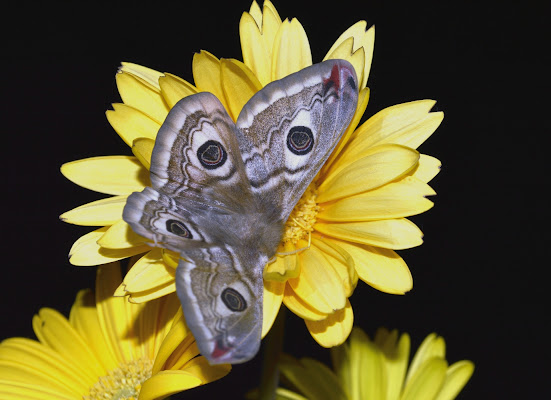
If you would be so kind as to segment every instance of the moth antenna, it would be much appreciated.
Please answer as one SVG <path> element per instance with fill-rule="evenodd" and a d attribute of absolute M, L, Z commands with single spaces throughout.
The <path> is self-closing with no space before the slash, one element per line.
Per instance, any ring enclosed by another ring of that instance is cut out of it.
<path fill-rule="evenodd" d="M 286 252 L 276 252 L 276 256 L 280 256 L 291 255 L 296 254 L 302 251 L 307 250 L 311 247 L 311 236 L 312 238 L 311 232 L 308 232 L 308 245 L 299 249 L 295 249 L 294 251 Z"/>

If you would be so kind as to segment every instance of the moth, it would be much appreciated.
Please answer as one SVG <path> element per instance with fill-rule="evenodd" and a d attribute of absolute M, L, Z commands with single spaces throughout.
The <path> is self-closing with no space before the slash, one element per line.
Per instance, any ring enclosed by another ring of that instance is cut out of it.
<path fill-rule="evenodd" d="M 200 351 L 212 364 L 245 362 L 254 357 L 260 346 L 263 309 L 263 269 L 275 255 L 284 231 L 284 225 L 295 205 L 326 160 L 349 124 L 356 109 L 358 96 L 357 79 L 353 66 L 345 60 L 329 60 L 304 69 L 265 86 L 247 102 L 234 123 L 218 99 L 211 93 L 203 92 L 183 98 L 172 108 L 158 133 L 152 154 L 150 172 L 152 186 L 129 196 L 123 212 L 123 219 L 139 234 L 149 239 L 157 246 L 177 252 L 181 257 L 176 272 L 176 288 L 187 323 L 195 338 Z"/>

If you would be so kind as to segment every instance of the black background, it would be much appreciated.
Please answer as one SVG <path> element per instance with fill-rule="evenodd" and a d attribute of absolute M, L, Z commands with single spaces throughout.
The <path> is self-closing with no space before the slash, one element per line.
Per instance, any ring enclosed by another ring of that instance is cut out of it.
<path fill-rule="evenodd" d="M 414 289 L 405 296 L 386 295 L 360 282 L 352 298 L 356 324 L 372 335 L 379 325 L 411 333 L 413 350 L 433 330 L 447 339 L 447 361 L 474 360 L 477 370 L 459 398 L 530 398 L 548 393 L 548 311 L 543 298 L 549 263 L 545 256 L 549 235 L 544 234 L 549 215 L 546 141 L 550 128 L 542 122 L 548 115 L 548 105 L 542 99 L 550 89 L 543 76 L 548 72 L 549 46 L 542 36 L 547 10 L 527 2 L 521 7 L 510 2 L 394 2 L 341 0 L 332 3 L 284 1 L 274 3 L 282 17 L 298 17 L 309 36 L 314 62 L 321 60 L 338 35 L 360 18 L 376 26 L 375 53 L 368 85 L 372 91 L 366 117 L 392 104 L 427 98 L 438 100 L 437 109 L 446 112 L 443 124 L 419 150 L 442 160 L 442 171 L 431 183 L 437 193 L 433 210 L 413 218 L 426 235 L 423 246 L 401 252 L 414 276 Z M 108 124 L 103 112 L 120 99 L 113 79 L 120 61 L 131 61 L 192 80 L 191 61 L 194 52 L 205 49 L 220 57 L 241 58 L 238 30 L 240 15 L 251 6 L 248 0 L 218 3 L 152 2 L 146 7 L 128 2 L 95 2 L 27 4 L 4 12 L 2 95 L 3 212 L 1 305 L 2 337 L 32 336 L 31 318 L 42 306 L 54 307 L 67 315 L 78 289 L 93 286 L 95 267 L 71 267 L 66 258 L 73 241 L 91 229 L 60 223 L 58 214 L 103 196 L 69 183 L 58 171 L 62 163 L 92 156 L 132 153 Z M 220 381 L 187 392 L 176 398 L 207 398 L 223 392 L 227 398 L 242 398 L 245 392 L 259 383 L 259 357 L 245 365 L 235 366 L 231 374 Z M 285 350 L 297 356 L 312 356 L 328 362 L 328 351 L 314 343 L 301 320 L 287 312 Z"/>

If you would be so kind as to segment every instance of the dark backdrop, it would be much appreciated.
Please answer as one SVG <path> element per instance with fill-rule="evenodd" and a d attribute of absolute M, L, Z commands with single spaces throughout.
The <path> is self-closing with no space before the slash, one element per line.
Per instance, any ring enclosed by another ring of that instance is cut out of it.
<path fill-rule="evenodd" d="M 372 335 L 380 325 L 411 333 L 413 349 L 433 330 L 446 338 L 448 360 L 472 359 L 476 364 L 475 374 L 459 398 L 530 398 L 529 394 L 542 394 L 548 372 L 547 315 L 542 288 L 549 264 L 543 257 L 548 236 L 543 233 L 549 210 L 544 189 L 549 187 L 543 141 L 549 133 L 542 97 L 550 89 L 543 79 L 544 66 L 548 65 L 548 45 L 542 41 L 546 10 L 527 3 L 522 7 L 503 2 L 452 3 L 417 1 L 395 2 L 342 0 L 330 3 L 277 0 L 275 4 L 282 17 L 298 17 L 309 36 L 315 62 L 320 61 L 339 34 L 360 18 L 377 27 L 373 66 L 368 84 L 372 90 L 366 117 L 392 104 L 427 98 L 438 100 L 437 108 L 446 112 L 443 124 L 419 150 L 441 159 L 444 168 L 432 183 L 437 193 L 434 209 L 413 219 L 425 233 L 425 243 L 420 247 L 401 252 L 414 275 L 414 290 L 404 296 L 385 295 L 360 282 L 352 298 L 356 324 Z M 61 163 L 92 156 L 131 153 L 105 120 L 104 113 L 111 103 L 120 101 L 113 78 L 120 61 L 131 61 L 190 79 L 192 54 L 204 48 L 219 57 L 241 58 L 238 30 L 239 17 L 250 5 L 248 0 L 215 5 L 211 2 L 178 2 L 152 3 L 146 8 L 130 2 L 102 4 L 97 2 L 27 4 L 5 11 L 3 41 L 3 123 L 4 184 L 1 208 L 4 212 L 1 314 L 3 322 L 0 337 L 32 336 L 31 317 L 42 306 L 53 307 L 67 314 L 78 289 L 93 286 L 95 267 L 71 267 L 66 258 L 73 241 L 91 229 L 61 223 L 57 217 L 64 211 L 103 196 L 67 182 L 58 171 Z M 181 395 L 185 399 L 206 398 L 221 392 L 234 399 L 259 383 L 259 357 L 249 364 L 237 366 L 227 378 Z M 285 349 L 297 356 L 313 356 L 328 362 L 328 353 L 311 339 L 302 321 L 288 313 Z"/>

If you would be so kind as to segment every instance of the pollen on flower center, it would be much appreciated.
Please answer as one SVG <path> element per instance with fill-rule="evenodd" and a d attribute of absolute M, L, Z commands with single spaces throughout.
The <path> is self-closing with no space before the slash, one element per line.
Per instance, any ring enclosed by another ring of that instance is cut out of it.
<path fill-rule="evenodd" d="M 317 197 L 317 186 L 313 181 L 308 187 L 294 208 L 285 224 L 285 229 L 282 241 L 284 243 L 290 242 L 296 244 L 299 240 L 307 237 L 309 233 L 314 230 L 314 225 L 316 222 L 316 216 L 320 209 L 316 201 Z"/>
<path fill-rule="evenodd" d="M 140 359 L 128 362 L 111 371 L 106 375 L 99 378 L 99 379 L 90 390 L 89 395 L 83 396 L 83 400 L 137 400 L 143 383 L 151 377 L 152 371 L 153 361 L 149 359 Z"/>

